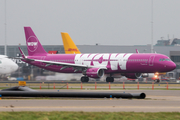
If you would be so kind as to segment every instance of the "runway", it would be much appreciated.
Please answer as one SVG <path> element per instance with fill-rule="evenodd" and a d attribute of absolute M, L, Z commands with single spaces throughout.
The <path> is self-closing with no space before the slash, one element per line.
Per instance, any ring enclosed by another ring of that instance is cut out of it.
<path fill-rule="evenodd" d="M 176 111 L 180 112 L 180 110 L 179 101 L 174 101 L 154 100 L 125 100 L 120 99 L 116 100 L 2 100 L 0 104 L 0 111 L 85 111 L 92 112 L 94 111 L 99 112 L 103 111 L 110 112 L 126 111 L 143 112 L 155 112 L 166 111 L 171 112 Z"/>
<path fill-rule="evenodd" d="M 95 112 L 99 112 L 103 111 L 108 112 L 118 112 L 123 111 L 132 112 L 180 112 L 180 97 L 179 90 L 120 90 L 117 91 L 113 90 L 102 90 L 105 92 L 119 92 L 136 93 L 145 92 L 147 96 L 145 100 L 139 99 L 112 99 L 112 100 L 105 98 L 107 99 L 90 99 L 86 98 L 86 99 L 82 98 L 78 99 L 79 98 L 69 98 L 39 99 L 12 99 L 14 100 L 5 99 L 0 100 L 0 111 L 76 111 Z M 69 91 L 76 92 L 88 92 L 88 90 L 60 90 L 64 92 L 66 91 L 71 92 Z M 89 92 L 95 92 L 98 90 L 89 90 Z M 45 91 L 50 91 L 48 90 L 42 90 Z M 58 91 L 56 90 L 50 90 L 53 91 Z"/>

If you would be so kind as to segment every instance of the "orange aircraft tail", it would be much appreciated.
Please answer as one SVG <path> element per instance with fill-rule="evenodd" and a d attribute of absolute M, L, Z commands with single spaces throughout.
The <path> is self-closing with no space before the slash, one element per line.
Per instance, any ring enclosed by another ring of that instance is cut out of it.
<path fill-rule="evenodd" d="M 74 43 L 72 39 L 71 38 L 68 33 L 61 32 L 62 39 L 63 41 L 65 54 L 81 54 L 81 53 L 77 47 Z"/>

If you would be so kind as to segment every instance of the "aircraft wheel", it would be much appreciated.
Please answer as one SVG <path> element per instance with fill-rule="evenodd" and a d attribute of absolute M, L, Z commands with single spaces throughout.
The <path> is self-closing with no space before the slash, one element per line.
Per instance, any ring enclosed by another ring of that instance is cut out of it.
<path fill-rule="evenodd" d="M 106 77 L 106 82 L 110 82 L 110 77 Z"/>
<path fill-rule="evenodd" d="M 158 79 L 155 81 L 158 83 L 161 81 Z"/>
<path fill-rule="evenodd" d="M 111 81 L 109 82 L 114 82 L 114 78 L 113 77 L 109 77 L 111 78 Z"/>
<path fill-rule="evenodd" d="M 89 77 L 85 77 L 85 82 L 88 82 L 89 81 Z"/>
<path fill-rule="evenodd" d="M 106 82 L 114 82 L 114 78 L 112 77 L 107 77 L 106 80 Z"/>
<path fill-rule="evenodd" d="M 85 82 L 85 77 L 81 77 L 81 81 L 82 83 Z"/>
<path fill-rule="evenodd" d="M 89 81 L 89 77 L 87 77 L 83 76 L 82 78 L 81 76 L 81 81 L 82 83 L 87 82 Z"/>

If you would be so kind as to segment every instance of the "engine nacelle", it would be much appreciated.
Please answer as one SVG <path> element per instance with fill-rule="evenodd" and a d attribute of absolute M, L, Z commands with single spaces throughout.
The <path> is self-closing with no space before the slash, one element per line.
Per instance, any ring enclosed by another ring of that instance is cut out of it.
<path fill-rule="evenodd" d="M 126 76 L 125 77 L 133 79 L 137 79 L 141 77 L 142 73 L 126 73 L 122 75 Z"/>
<path fill-rule="evenodd" d="M 156 75 L 153 73 L 143 73 L 142 76 L 144 78 L 152 78 Z"/>
<path fill-rule="evenodd" d="M 104 70 L 100 68 L 91 68 L 87 69 L 86 73 L 85 73 L 88 77 L 95 78 L 101 78 L 104 74 Z"/>

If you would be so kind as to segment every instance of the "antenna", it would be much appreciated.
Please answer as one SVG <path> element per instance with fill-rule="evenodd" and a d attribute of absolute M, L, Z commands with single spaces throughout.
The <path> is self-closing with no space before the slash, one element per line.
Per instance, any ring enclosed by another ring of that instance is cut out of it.
<path fill-rule="evenodd" d="M 151 7 L 151 11 L 152 9 L 151 14 L 151 53 L 153 53 L 153 0 L 152 0 Z"/>
<path fill-rule="evenodd" d="M 7 30 L 6 25 L 6 0 L 4 0 L 5 2 L 5 39 L 4 50 L 4 54 L 7 55 L 7 51 L 6 38 L 7 40 L 6 33 L 6 28 Z"/>

